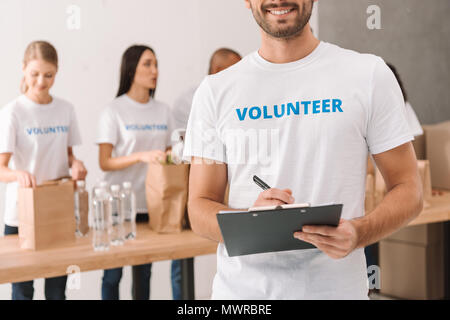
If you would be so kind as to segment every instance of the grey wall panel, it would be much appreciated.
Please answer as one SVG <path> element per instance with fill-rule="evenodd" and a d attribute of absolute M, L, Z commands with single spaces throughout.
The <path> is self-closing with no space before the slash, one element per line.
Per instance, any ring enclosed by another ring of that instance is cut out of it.
<path fill-rule="evenodd" d="M 408 95 L 409 101 L 423 124 L 430 124 L 450 119 L 450 0 L 320 0 L 319 9 L 319 30 L 321 40 L 327 41 L 349 49 L 376 54 L 395 65 L 401 77 Z M 370 30 L 367 26 L 367 18 L 372 15 L 367 13 L 367 8 L 371 5 L 378 5 L 381 11 L 381 29 Z"/>

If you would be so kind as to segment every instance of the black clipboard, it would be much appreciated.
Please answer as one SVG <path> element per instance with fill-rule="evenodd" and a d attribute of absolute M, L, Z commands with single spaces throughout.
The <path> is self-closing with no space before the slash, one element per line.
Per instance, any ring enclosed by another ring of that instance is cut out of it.
<path fill-rule="evenodd" d="M 216 216 L 229 257 L 251 254 L 315 248 L 312 244 L 299 240 L 293 237 L 293 233 L 302 229 L 303 225 L 322 225 L 337 226 L 340 220 L 343 204 L 333 204 L 321 206 L 284 209 L 276 209 L 260 211 L 235 211 L 219 212 Z"/>

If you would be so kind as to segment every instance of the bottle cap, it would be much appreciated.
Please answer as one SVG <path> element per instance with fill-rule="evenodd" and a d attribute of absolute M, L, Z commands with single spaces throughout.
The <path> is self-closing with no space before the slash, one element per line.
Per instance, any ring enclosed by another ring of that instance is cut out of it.
<path fill-rule="evenodd" d="M 77 180 L 79 181 L 76 181 L 76 186 L 78 187 L 82 187 L 80 188 L 85 187 L 85 181 L 81 180 Z"/>
<path fill-rule="evenodd" d="M 100 196 L 103 192 L 103 190 L 101 189 L 95 189 L 95 194 L 96 196 Z"/>
<path fill-rule="evenodd" d="M 118 185 L 112 185 L 111 187 L 111 191 L 116 192 L 120 190 L 120 186 Z"/>
<path fill-rule="evenodd" d="M 131 182 L 130 182 L 126 181 L 128 182 L 123 182 L 123 187 L 126 189 L 130 189 L 131 187 Z"/>

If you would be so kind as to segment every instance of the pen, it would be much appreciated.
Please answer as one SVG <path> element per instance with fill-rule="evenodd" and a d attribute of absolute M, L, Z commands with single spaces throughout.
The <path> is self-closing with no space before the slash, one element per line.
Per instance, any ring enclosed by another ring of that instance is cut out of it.
<path fill-rule="evenodd" d="M 264 190 L 265 190 L 272 188 L 268 185 L 258 177 L 255 174 L 253 177 L 253 181 L 260 187 Z"/>

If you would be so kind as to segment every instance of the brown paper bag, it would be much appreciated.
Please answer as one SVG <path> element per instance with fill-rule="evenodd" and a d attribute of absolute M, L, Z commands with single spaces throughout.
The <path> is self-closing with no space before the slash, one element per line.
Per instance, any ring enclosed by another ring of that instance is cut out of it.
<path fill-rule="evenodd" d="M 78 228 L 81 235 L 86 235 L 89 231 L 89 225 L 88 221 L 89 211 L 89 196 L 88 192 L 86 192 L 79 195 L 80 199 L 78 200 L 80 201 L 79 206 L 79 215 L 80 215 L 79 219 L 80 219 Z"/>
<path fill-rule="evenodd" d="M 20 247 L 24 249 L 40 250 L 52 247 L 66 245 L 75 241 L 75 232 L 76 226 L 74 212 L 74 187 L 73 182 L 69 180 L 64 182 L 60 180 L 47 182 L 35 188 L 18 188 L 18 199 L 19 239 Z"/>
<path fill-rule="evenodd" d="M 176 165 L 172 164 L 149 164 L 146 179 L 146 199 L 149 216 L 149 224 L 151 229 L 159 233 L 177 233 L 181 232 L 185 224 L 187 204 L 189 169 L 189 164 L 183 164 Z"/>

